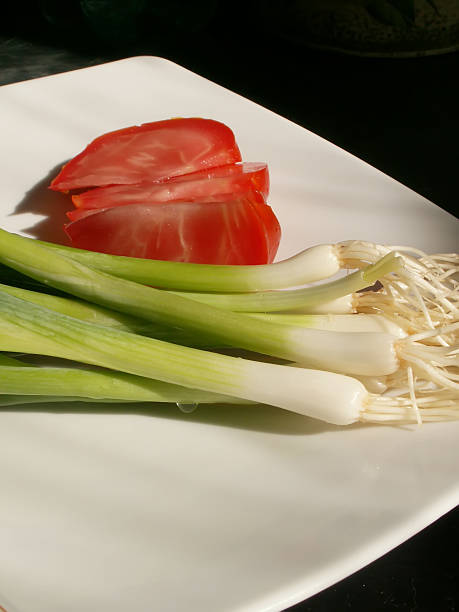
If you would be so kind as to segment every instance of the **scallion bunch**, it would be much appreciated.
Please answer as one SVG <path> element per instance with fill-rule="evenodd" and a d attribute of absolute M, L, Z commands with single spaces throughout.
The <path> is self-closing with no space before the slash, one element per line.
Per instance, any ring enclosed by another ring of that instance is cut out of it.
<path fill-rule="evenodd" d="M 18 272 L 15 285 L 0 285 L 0 351 L 58 357 L 86 365 L 78 368 L 27 367 L 4 356 L 0 364 L 0 403 L 6 405 L 23 396 L 38 401 L 48 398 L 189 403 L 254 402 L 269 404 L 342 426 L 358 421 L 385 422 L 413 422 L 459 418 L 459 398 L 457 340 L 458 321 L 457 254 L 430 256 L 400 247 L 392 248 L 357 241 L 313 247 L 283 262 L 261 266 L 217 266 L 143 260 L 99 254 L 36 241 L 0 230 L 0 263 Z M 355 271 L 333 280 L 333 276 L 344 268 Z M 244 358 L 234 356 L 234 351 L 244 349 Z M 20 278 L 30 279 L 21 288 Z M 50 287 L 61 295 L 51 295 Z"/>

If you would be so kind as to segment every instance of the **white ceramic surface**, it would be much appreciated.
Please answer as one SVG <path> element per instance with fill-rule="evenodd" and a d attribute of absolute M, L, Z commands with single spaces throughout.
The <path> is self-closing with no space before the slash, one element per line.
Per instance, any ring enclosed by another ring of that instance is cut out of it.
<path fill-rule="evenodd" d="M 36 411 L 0 411 L 0 604 L 10 612 L 153 612 L 262 612 L 280 610 L 321 590 L 385 553 L 459 503 L 459 423 L 403 427 L 354 426 L 344 430 L 270 408 L 201 408 L 192 415 L 182 415 L 177 408 L 104 413 L 96 406 L 75 414 L 44 407 Z M 284 230 L 279 258 L 287 256 L 310 244 L 356 238 L 394 244 L 409 244 L 431 252 L 458 251 L 458 224 L 450 215 L 370 166 L 298 126 L 182 68 L 160 58 L 140 57 L 0 88 L 1 227 L 33 236 L 57 238 L 49 211 L 63 218 L 65 198 L 46 191 L 46 177 L 100 133 L 124 126 L 175 116 L 200 116 L 218 119 L 233 127 L 245 161 L 268 161 L 272 184 L 271 202 Z"/>

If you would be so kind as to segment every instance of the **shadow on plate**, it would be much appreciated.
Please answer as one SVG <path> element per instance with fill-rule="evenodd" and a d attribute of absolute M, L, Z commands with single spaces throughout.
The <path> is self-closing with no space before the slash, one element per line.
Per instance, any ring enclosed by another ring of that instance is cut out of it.
<path fill-rule="evenodd" d="M 73 208 L 69 195 L 53 191 L 48 188 L 51 181 L 58 174 L 64 162 L 55 167 L 40 181 L 27 191 L 24 197 L 17 205 L 14 211 L 9 216 L 26 213 L 33 213 L 44 217 L 32 226 L 24 229 L 24 232 L 38 239 L 55 243 L 66 245 L 71 244 L 63 229 L 63 225 L 69 221 L 65 213 Z"/>
<path fill-rule="evenodd" d="M 331 431 L 338 431 L 342 428 L 271 406 L 261 405 L 204 404 L 200 405 L 191 413 L 184 413 L 176 406 L 171 404 L 123 403 L 104 404 L 95 402 L 58 402 L 60 403 L 25 404 L 18 406 L 4 406 L 0 411 L 17 412 L 43 412 L 57 414 L 87 414 L 130 415 L 159 418 L 166 418 L 191 423 L 195 423 L 268 433 L 287 435 L 313 435 Z M 362 427 L 358 423 L 351 427 Z"/>

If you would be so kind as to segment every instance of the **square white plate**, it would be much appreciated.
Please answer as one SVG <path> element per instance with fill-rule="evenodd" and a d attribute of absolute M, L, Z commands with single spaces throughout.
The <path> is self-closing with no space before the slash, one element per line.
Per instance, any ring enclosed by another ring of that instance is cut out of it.
<path fill-rule="evenodd" d="M 342 429 L 269 408 L 200 408 L 191 415 L 183 415 L 175 408 L 103 413 L 96 405 L 92 411 L 63 413 L 56 409 L 0 411 L 0 604 L 10 612 L 97 612 L 278 611 L 334 583 L 399 544 L 458 503 L 459 423 L 404 427 L 358 426 Z M 164 59 L 140 57 L 0 88 L 1 227 L 28 235 L 57 240 L 56 221 L 49 221 L 50 209 L 63 218 L 63 196 L 45 191 L 48 175 L 96 136 L 113 129 L 174 116 L 200 116 L 222 120 L 233 129 L 245 160 L 269 162 L 272 186 L 270 201 L 284 229 L 279 259 L 312 244 L 356 238 L 391 244 L 408 244 L 432 252 L 458 251 L 458 224 L 449 214 L 375 169 L 297 125 Z"/>

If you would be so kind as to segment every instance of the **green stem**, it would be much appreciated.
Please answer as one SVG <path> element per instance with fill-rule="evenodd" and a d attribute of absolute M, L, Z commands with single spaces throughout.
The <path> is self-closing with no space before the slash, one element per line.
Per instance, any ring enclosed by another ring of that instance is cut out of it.
<path fill-rule="evenodd" d="M 106 307 L 165 325 L 184 328 L 194 333 L 203 333 L 213 338 L 215 342 L 305 364 L 312 367 L 358 374 L 381 374 L 389 372 L 368 372 L 362 354 L 362 343 L 370 342 L 371 338 L 355 337 L 355 342 L 340 337 L 340 333 L 303 329 L 299 335 L 296 328 L 257 320 L 241 314 L 226 311 L 160 290 L 154 289 L 96 271 L 60 255 L 30 239 L 25 238 L 0 230 L 0 261 L 40 281 Z M 385 258 L 384 265 L 375 264 L 378 272 L 398 266 L 398 258 L 391 254 Z M 382 354 L 383 370 L 387 368 Z M 347 365 L 352 365 L 352 370 L 346 370 Z M 358 271 L 365 276 L 365 271 Z M 353 361 L 354 353 L 357 361 Z"/>
<path fill-rule="evenodd" d="M 358 420 L 366 400 L 367 394 L 363 386 L 351 377 L 332 373 L 247 360 L 179 346 L 140 336 L 83 322 L 25 301 L 0 291 L 0 350 L 19 351 L 59 357 L 78 361 L 169 383 L 272 405 L 338 424 L 348 424 Z"/>
<path fill-rule="evenodd" d="M 43 396 L 67 398 L 78 398 L 90 401 L 96 400 L 138 402 L 152 402 L 186 404 L 215 403 L 241 403 L 241 400 L 225 395 L 217 394 L 132 375 L 121 372 L 117 372 L 76 368 L 46 367 L 27 367 L 15 365 L 0 365 L 0 396 L 5 395 Z"/>
<path fill-rule="evenodd" d="M 304 288 L 279 291 L 264 291 L 249 293 L 230 294 L 187 292 L 172 292 L 176 295 L 194 300 L 211 306 L 236 312 L 281 312 L 299 310 L 307 312 L 321 304 L 358 292 L 372 285 L 378 280 L 387 274 L 400 270 L 402 265 L 402 258 L 397 256 L 393 253 L 389 253 L 377 262 L 334 281 Z"/>
<path fill-rule="evenodd" d="M 241 360 L 180 346 L 77 320 L 19 299 L 0 291 L 0 346 L 1 350 L 40 354 L 68 359 L 185 386 L 225 394 L 231 394 L 230 390 L 238 387 L 237 381 L 242 378 L 239 365 Z"/>
<path fill-rule="evenodd" d="M 272 264 L 260 265 L 212 265 L 152 260 L 111 255 L 64 246 L 42 241 L 36 241 L 43 246 L 92 268 L 132 281 L 161 288 L 187 291 L 238 292 L 268 290 L 301 285 L 330 277 L 340 270 L 340 264 L 336 249 L 333 245 L 319 245 L 306 250 L 283 261 Z"/>
<path fill-rule="evenodd" d="M 197 335 L 182 329 L 170 327 L 135 317 L 93 304 L 80 299 L 56 296 L 6 285 L 0 284 L 0 290 L 19 298 L 83 321 L 151 337 L 188 346 L 203 347 L 213 346 L 212 339 L 207 337 L 203 334 Z"/>

